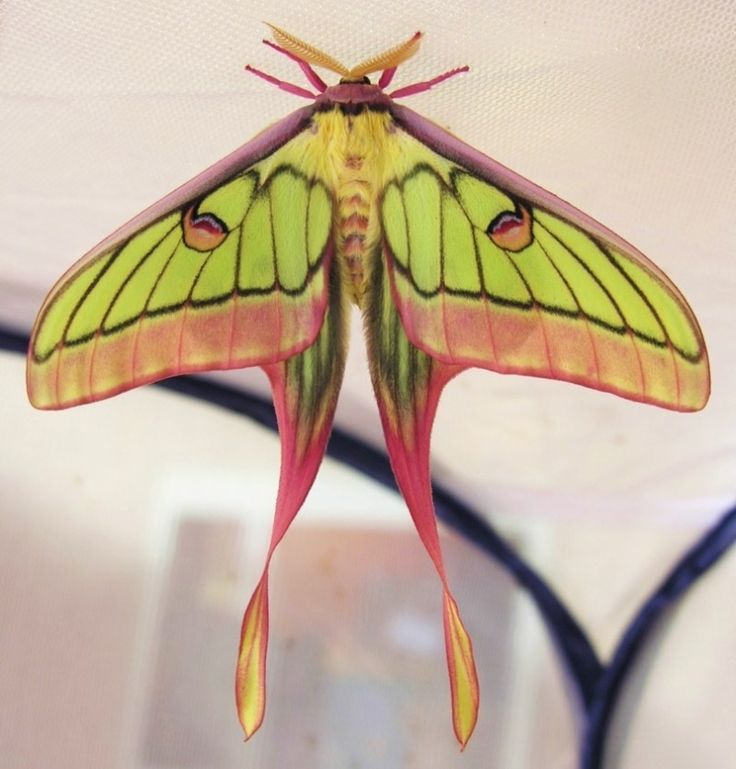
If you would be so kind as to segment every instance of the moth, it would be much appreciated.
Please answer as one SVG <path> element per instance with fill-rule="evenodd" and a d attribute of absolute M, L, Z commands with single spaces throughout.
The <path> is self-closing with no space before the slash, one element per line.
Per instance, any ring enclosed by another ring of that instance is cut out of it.
<path fill-rule="evenodd" d="M 237 710 L 246 738 L 256 731 L 264 718 L 268 617 L 268 567 L 274 551 L 303 502 L 321 462 L 331 428 L 344 366 L 351 303 L 361 308 L 373 385 L 393 470 L 419 534 L 440 578 L 454 732 L 464 747 L 476 724 L 479 696 L 472 646 L 446 578 L 431 496 L 429 450 L 431 429 L 441 390 L 450 379 L 468 367 L 564 380 L 670 409 L 692 411 L 704 407 L 709 394 L 709 369 L 704 339 L 692 311 L 675 285 L 634 247 L 580 211 L 484 155 L 395 100 L 425 91 L 469 68 L 465 67 L 387 93 L 398 66 L 418 51 L 421 33 L 351 69 L 279 28 L 271 27 L 275 42 L 263 41 L 298 64 L 314 92 L 246 66 L 254 74 L 309 102 L 133 219 L 89 252 L 59 280 L 40 309 L 30 344 L 27 369 L 28 394 L 36 408 L 57 409 L 93 401 L 176 374 L 259 365 L 270 379 L 281 438 L 282 460 L 273 531 L 264 571 L 245 612 L 236 675 Z M 314 66 L 339 74 L 339 84 L 327 87 Z M 381 72 L 375 85 L 367 76 Z"/>

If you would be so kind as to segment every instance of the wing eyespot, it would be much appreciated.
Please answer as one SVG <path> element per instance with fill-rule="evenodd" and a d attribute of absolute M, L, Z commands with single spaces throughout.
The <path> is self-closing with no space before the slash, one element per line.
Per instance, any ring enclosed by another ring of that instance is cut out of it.
<path fill-rule="evenodd" d="M 182 220 L 182 226 L 184 242 L 190 248 L 196 251 L 203 252 L 211 251 L 221 245 L 229 233 L 228 228 L 222 220 L 212 213 L 198 213 L 196 202 L 186 210 Z"/>
<path fill-rule="evenodd" d="M 526 248 L 533 242 L 532 218 L 528 208 L 516 202 L 515 211 L 504 211 L 493 218 L 486 229 L 487 235 L 495 245 L 506 251 L 517 252 Z"/>

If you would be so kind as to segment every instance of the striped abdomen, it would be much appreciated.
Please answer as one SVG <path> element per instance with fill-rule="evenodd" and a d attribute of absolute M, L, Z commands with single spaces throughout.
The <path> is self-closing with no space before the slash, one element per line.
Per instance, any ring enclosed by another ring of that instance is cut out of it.
<path fill-rule="evenodd" d="M 338 192 L 338 254 L 342 261 L 343 277 L 347 284 L 353 300 L 356 304 L 360 304 L 364 291 L 366 272 L 365 258 L 370 247 L 369 238 L 369 229 L 371 214 L 371 191 L 369 182 L 356 178 L 345 180 Z"/>

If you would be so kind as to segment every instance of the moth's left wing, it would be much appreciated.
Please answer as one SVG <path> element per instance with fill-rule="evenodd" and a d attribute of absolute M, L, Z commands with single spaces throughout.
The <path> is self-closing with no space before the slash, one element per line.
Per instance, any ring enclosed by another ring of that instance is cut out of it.
<path fill-rule="evenodd" d="M 180 373 L 274 363 L 301 352 L 314 342 L 321 328 L 327 303 L 329 267 L 333 254 L 332 193 L 305 147 L 313 137 L 308 128 L 312 107 L 297 111 L 129 222 L 85 256 L 59 280 L 39 312 L 29 348 L 27 383 L 30 400 L 38 408 L 61 408 L 106 397 L 136 386 Z"/>
<path fill-rule="evenodd" d="M 566 380 L 633 399 L 683 411 L 702 409 L 709 396 L 709 367 L 702 333 L 686 300 L 665 274 L 628 243 L 572 206 L 517 175 L 406 108 L 395 105 L 391 109 L 397 128 L 391 157 L 393 178 L 388 177 L 381 203 L 384 254 L 402 324 L 411 342 L 430 356 L 449 364 Z"/>

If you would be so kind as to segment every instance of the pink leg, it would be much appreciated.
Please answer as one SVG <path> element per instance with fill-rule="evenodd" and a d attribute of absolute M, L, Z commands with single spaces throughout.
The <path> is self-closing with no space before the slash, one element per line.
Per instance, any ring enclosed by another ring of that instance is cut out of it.
<path fill-rule="evenodd" d="M 469 66 L 467 66 L 453 69 L 430 80 L 403 87 L 396 90 L 388 95 L 392 98 L 399 98 L 424 92 L 429 90 L 434 86 L 458 74 L 469 71 Z"/>
<path fill-rule="evenodd" d="M 389 85 L 393 78 L 397 70 L 397 67 L 393 67 L 383 71 L 378 82 L 379 88 L 383 90 Z"/>
<path fill-rule="evenodd" d="M 278 79 L 249 65 L 245 65 L 245 70 L 276 86 L 280 89 L 295 95 L 314 100 L 319 95 L 313 93 L 299 86 Z"/>

